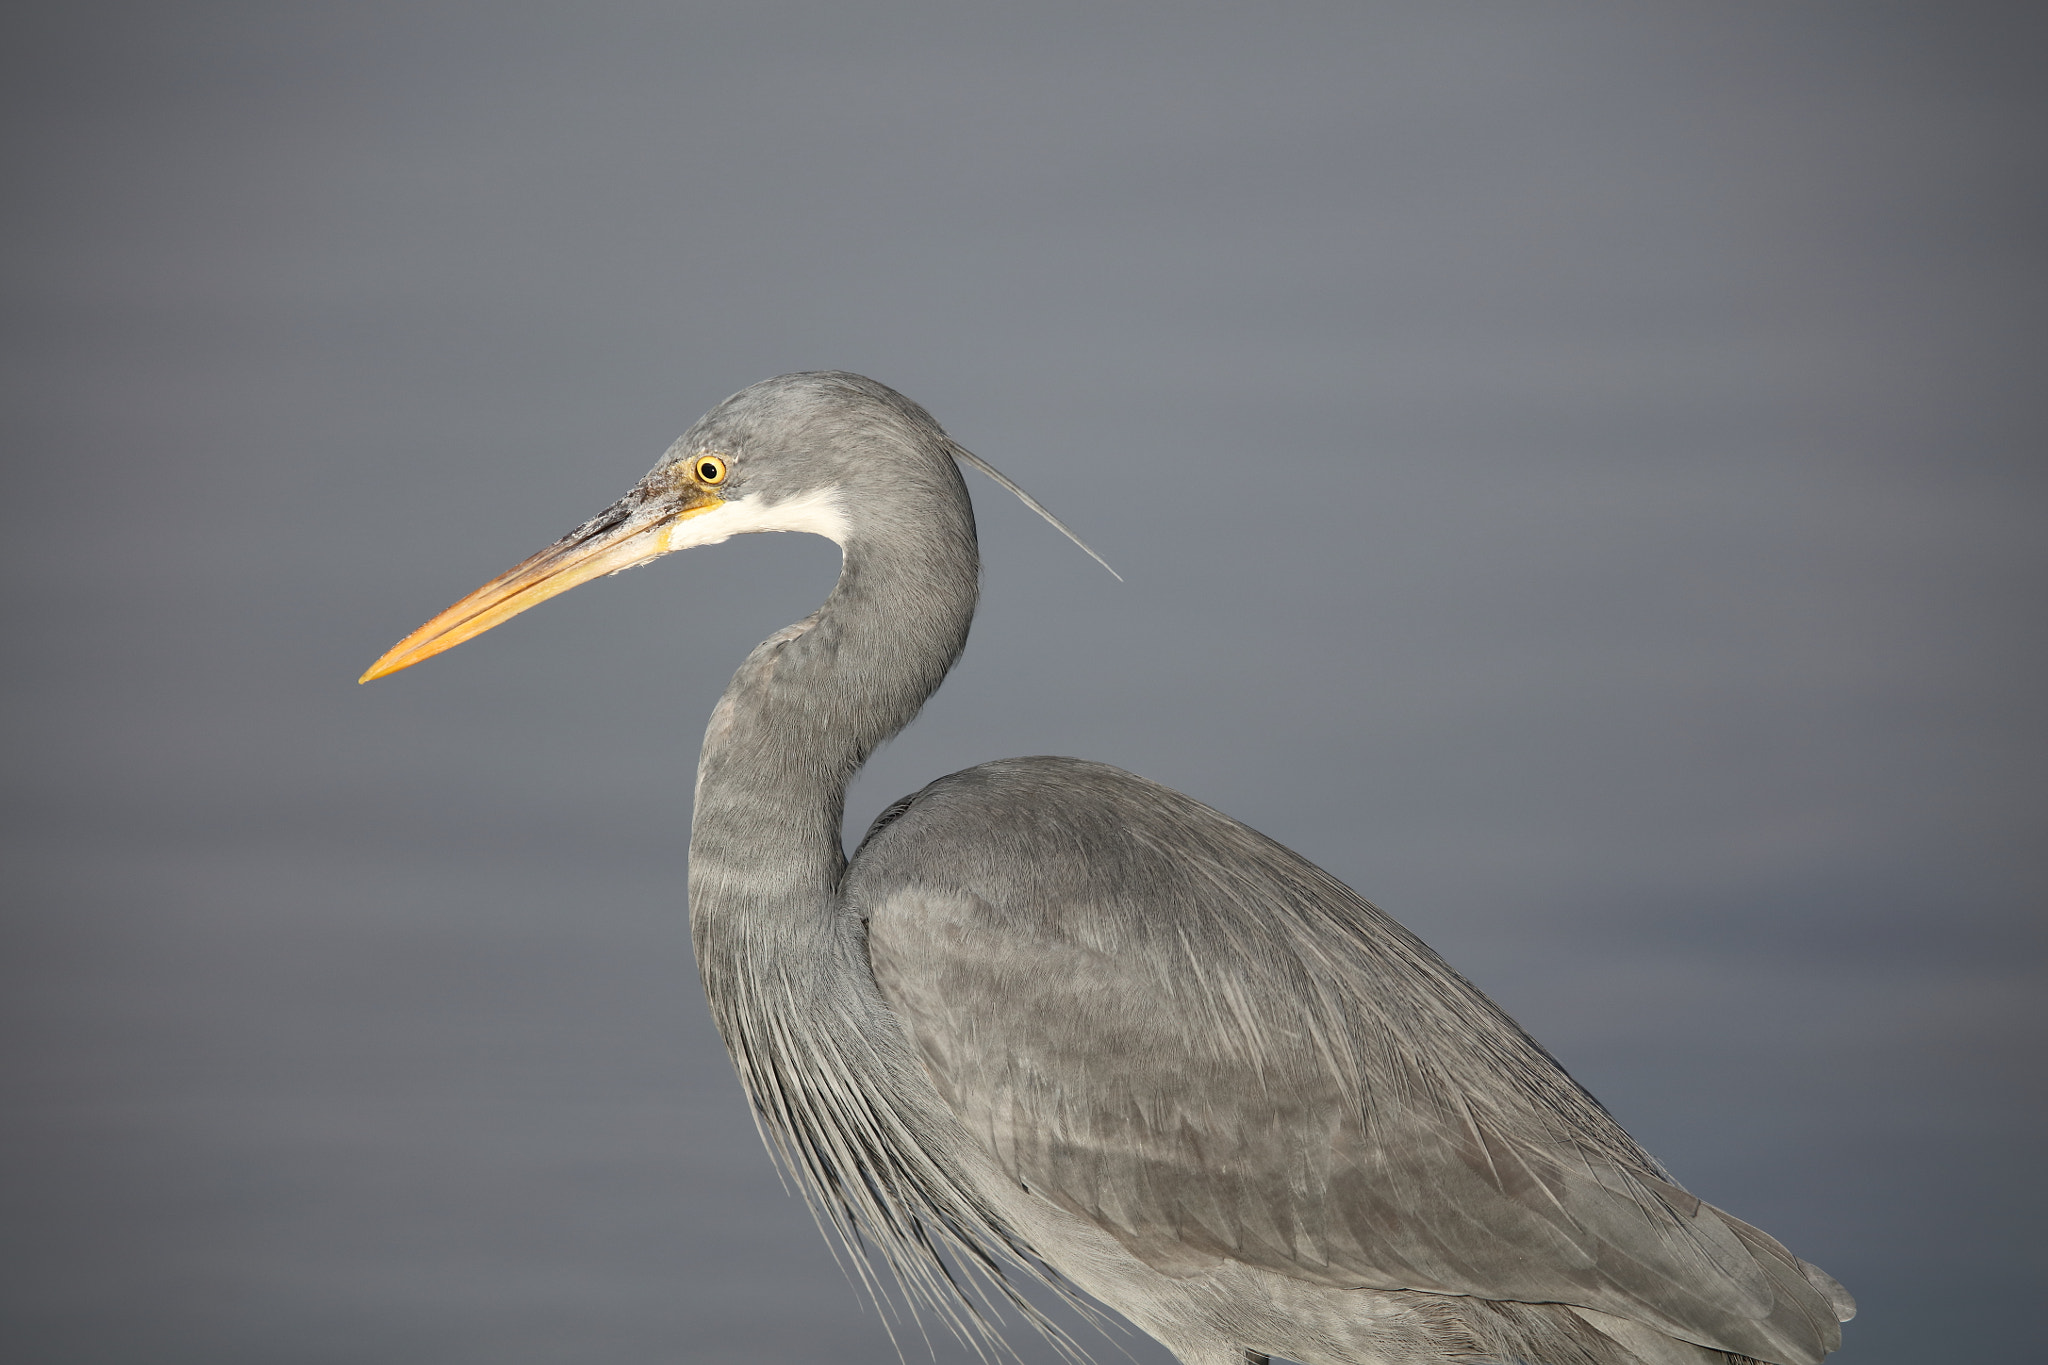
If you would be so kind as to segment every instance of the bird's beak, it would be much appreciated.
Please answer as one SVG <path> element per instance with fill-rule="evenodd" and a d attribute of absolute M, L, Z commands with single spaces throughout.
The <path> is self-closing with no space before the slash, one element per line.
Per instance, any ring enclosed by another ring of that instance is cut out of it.
<path fill-rule="evenodd" d="M 652 476 L 624 499 L 547 548 L 500 574 L 426 622 L 379 658 L 358 681 L 364 683 L 392 674 L 447 650 L 558 594 L 589 580 L 640 565 L 682 546 L 672 543 L 674 528 L 681 522 L 721 506 L 723 500 L 692 484 L 679 489 L 652 486 Z"/>

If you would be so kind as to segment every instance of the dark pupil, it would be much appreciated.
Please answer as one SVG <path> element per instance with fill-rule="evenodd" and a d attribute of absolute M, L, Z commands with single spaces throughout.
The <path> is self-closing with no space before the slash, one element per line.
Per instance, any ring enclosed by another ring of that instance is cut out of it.
<path fill-rule="evenodd" d="M 700 467 L 700 476 L 707 481 L 715 480 L 719 473 L 718 466 L 709 462 L 704 462 Z"/>

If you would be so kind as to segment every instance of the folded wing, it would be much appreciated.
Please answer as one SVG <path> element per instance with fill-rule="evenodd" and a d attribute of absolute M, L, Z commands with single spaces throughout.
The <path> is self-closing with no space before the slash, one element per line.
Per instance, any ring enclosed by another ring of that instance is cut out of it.
<path fill-rule="evenodd" d="M 1060 758 L 993 763 L 941 780 L 878 822 L 847 875 L 848 900 L 867 918 L 875 978 L 917 1043 L 933 1081 L 963 1123 L 1023 1186 L 1104 1228 L 1137 1257 L 1167 1274 L 1189 1275 L 1230 1259 L 1323 1284 L 1573 1304 L 1637 1321 L 1684 1340 L 1785 1365 L 1812 1365 L 1840 1342 L 1833 1283 L 1771 1238 L 1683 1191 L 1515 1024 L 1404 929 L 1294 853 L 1195 801 L 1112 768 Z"/>

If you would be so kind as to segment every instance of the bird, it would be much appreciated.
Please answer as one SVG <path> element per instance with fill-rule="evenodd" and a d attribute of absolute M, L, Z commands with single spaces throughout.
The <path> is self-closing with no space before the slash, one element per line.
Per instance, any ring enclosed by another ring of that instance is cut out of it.
<path fill-rule="evenodd" d="M 1104 1306 L 1156 1339 L 1184 1365 L 1471 1365 L 1813 1365 L 1837 1347 L 1855 1303 L 1837 1281 L 1763 1232 L 1692 1195 L 1530 1036 L 1419 939 L 1334 877 L 1274 840 L 1179 792 L 1105 764 L 1049 755 L 999 760 L 949 774 L 885 808 L 849 857 L 842 836 L 846 787 L 875 748 L 908 725 L 963 652 L 981 573 L 965 465 L 990 475 L 1072 538 L 1073 533 L 906 396 L 859 374 L 782 374 L 716 405 L 619 502 L 441 612 L 377 660 L 362 682 L 420 663 L 579 583 L 747 532 L 811 532 L 842 548 L 841 573 L 821 608 L 755 647 L 711 710 L 698 765 L 688 856 L 688 921 L 705 995 L 765 1139 L 875 1295 L 898 1292 L 978 1345 L 1000 1344 L 1007 1306 L 1077 1360 L 1087 1353 L 1024 1292 L 1041 1284 L 1102 1323 Z"/>

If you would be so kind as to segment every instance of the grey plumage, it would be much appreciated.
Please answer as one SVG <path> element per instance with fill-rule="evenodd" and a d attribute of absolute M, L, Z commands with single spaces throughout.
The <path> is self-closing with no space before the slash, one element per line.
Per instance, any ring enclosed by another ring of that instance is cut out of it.
<path fill-rule="evenodd" d="M 964 1270 L 1057 1336 L 1013 1291 L 1018 1269 L 1108 1303 L 1195 1365 L 1275 1355 L 1312 1364 L 1492 1361 L 1548 1365 L 1690 1365 L 1746 1359 L 1812 1365 L 1834 1348 L 1853 1306 L 1839 1285 L 1761 1232 L 1690 1196 L 1504 1014 L 1402 927 L 1285 847 L 1182 795 L 1106 766 L 1059 758 L 1006 759 L 945 777 L 886 810 L 849 861 L 839 838 L 846 785 L 874 747 L 908 723 L 964 647 L 979 574 L 973 520 L 954 445 L 922 408 L 870 379 L 824 372 L 786 376 L 746 389 L 706 415 L 619 506 L 431 621 L 365 676 L 408 665 L 581 578 L 740 530 L 821 529 L 844 546 L 843 574 L 821 610 L 754 649 L 715 708 L 703 744 L 690 849 L 691 930 L 707 997 L 769 1142 L 864 1266 L 873 1254 L 912 1298 L 971 1334 L 989 1330 L 960 1279 Z"/>

